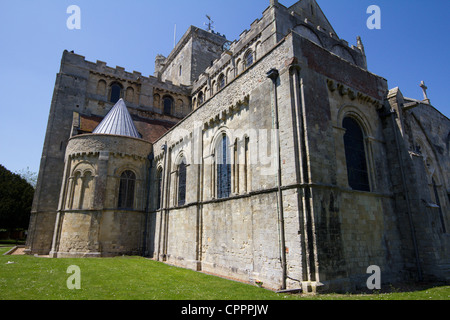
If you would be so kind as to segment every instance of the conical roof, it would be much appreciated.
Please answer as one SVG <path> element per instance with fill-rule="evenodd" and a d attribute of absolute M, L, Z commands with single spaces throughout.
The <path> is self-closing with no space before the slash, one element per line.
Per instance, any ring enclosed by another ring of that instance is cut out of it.
<path fill-rule="evenodd" d="M 138 132 L 128 111 L 124 101 L 121 98 L 92 133 L 97 134 L 106 134 L 127 136 L 137 138 L 141 138 L 141 136 Z"/>

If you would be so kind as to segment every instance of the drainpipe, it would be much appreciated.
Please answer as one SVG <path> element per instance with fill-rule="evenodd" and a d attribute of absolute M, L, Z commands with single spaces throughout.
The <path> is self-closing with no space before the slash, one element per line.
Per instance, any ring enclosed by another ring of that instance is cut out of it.
<path fill-rule="evenodd" d="M 143 247 L 142 251 L 144 257 L 146 254 L 147 246 L 148 226 L 148 217 L 150 209 L 151 184 L 152 171 L 153 165 L 154 156 L 153 152 L 148 155 L 149 165 L 148 174 L 147 191 L 147 195 L 145 213 L 145 220 L 143 242 Z"/>
<path fill-rule="evenodd" d="M 277 174 L 278 204 L 279 224 L 280 234 L 280 249 L 282 272 L 282 290 L 286 289 L 287 270 L 286 261 L 285 231 L 284 228 L 284 211 L 283 204 L 282 191 L 281 160 L 279 125 L 278 103 L 277 90 L 277 81 L 279 78 L 279 73 L 277 69 L 272 69 L 267 73 L 267 77 L 271 79 L 273 84 L 273 99 L 275 115 L 276 142 L 277 144 L 277 162 L 278 170 Z"/>

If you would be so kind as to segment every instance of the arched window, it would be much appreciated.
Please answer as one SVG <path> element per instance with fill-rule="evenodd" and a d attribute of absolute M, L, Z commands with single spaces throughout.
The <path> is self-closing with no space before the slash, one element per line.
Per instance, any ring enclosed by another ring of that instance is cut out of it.
<path fill-rule="evenodd" d="M 172 98 L 168 96 L 165 96 L 163 99 L 163 107 L 164 107 L 163 111 L 165 115 L 172 115 L 173 110 L 173 106 L 174 102 Z"/>
<path fill-rule="evenodd" d="M 156 204 L 156 208 L 159 209 L 161 208 L 161 204 L 162 186 L 162 176 L 163 172 L 162 168 L 159 168 L 157 171 L 157 177 L 156 175 L 157 183 L 157 195 Z"/>
<path fill-rule="evenodd" d="M 226 198 L 230 196 L 231 188 L 231 165 L 230 156 L 228 148 L 229 144 L 229 140 L 226 134 L 224 133 L 221 138 L 217 146 L 216 151 L 217 178 L 217 198 Z"/>
<path fill-rule="evenodd" d="M 364 136 L 363 132 L 357 121 L 347 116 L 343 121 L 343 126 L 346 130 L 344 137 L 344 142 L 349 186 L 355 190 L 366 191 L 370 191 L 370 187 L 367 166 L 365 147 Z"/>
<path fill-rule="evenodd" d="M 187 175 L 186 168 L 185 160 L 183 159 L 181 163 L 179 164 L 178 169 L 178 206 L 181 206 L 185 204 L 186 200 L 186 179 Z"/>
<path fill-rule="evenodd" d="M 244 154 L 245 152 L 244 159 L 244 191 L 247 192 L 248 192 L 249 188 L 249 181 L 248 177 L 249 173 L 249 138 L 247 137 L 245 137 Z"/>
<path fill-rule="evenodd" d="M 202 105 L 204 101 L 204 95 L 202 91 L 200 93 L 199 91 L 198 98 L 198 106 Z"/>
<path fill-rule="evenodd" d="M 120 209 L 133 209 L 134 205 L 134 198 L 135 188 L 136 176 L 133 172 L 128 170 L 123 172 L 120 179 L 118 207 Z"/>
<path fill-rule="evenodd" d="M 222 89 L 225 85 L 226 84 L 225 82 L 225 78 L 224 74 L 221 74 L 218 79 L 218 90 Z"/>
<path fill-rule="evenodd" d="M 110 91 L 110 99 L 109 101 L 113 103 L 117 103 L 121 97 L 122 93 L 122 87 L 121 85 L 117 83 L 113 83 L 111 86 Z"/>
<path fill-rule="evenodd" d="M 250 67 L 253 63 L 254 61 L 253 56 L 253 52 L 250 50 L 246 53 L 245 58 L 245 68 L 246 68 Z"/>
<path fill-rule="evenodd" d="M 238 194 L 240 190 L 239 189 L 239 185 L 240 181 L 239 180 L 239 171 L 240 171 L 238 155 L 238 140 L 236 139 L 233 145 L 233 177 L 234 193 Z"/>

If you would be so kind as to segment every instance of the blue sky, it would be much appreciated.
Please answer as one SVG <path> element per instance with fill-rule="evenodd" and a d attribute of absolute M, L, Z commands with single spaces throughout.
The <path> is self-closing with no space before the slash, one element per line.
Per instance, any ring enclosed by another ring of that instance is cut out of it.
<path fill-rule="evenodd" d="M 229 40 L 238 39 L 241 32 L 248 28 L 255 19 L 260 18 L 270 0 L 168 0 L 164 1 L 148 0 L 130 0 L 126 1 L 108 0 L 22 0 L 4 1 L 0 1 L 0 90 L 2 103 L 0 107 L 0 163 L 13 172 L 29 167 L 33 171 L 38 172 L 56 75 L 58 71 L 63 50 L 73 50 L 90 61 L 104 60 L 111 67 L 120 66 L 131 72 L 135 70 L 147 76 L 153 74 L 155 56 L 160 53 L 167 56 L 173 47 L 175 24 L 177 30 L 176 37 L 178 41 L 190 25 L 202 27 L 207 20 L 205 15 L 209 14 L 215 22 L 215 30 L 226 35 Z M 356 37 L 360 35 L 365 46 L 369 70 L 387 79 L 390 88 L 399 87 L 405 96 L 417 99 L 423 99 L 419 81 L 425 81 L 432 104 L 446 116 L 450 118 L 450 105 L 446 96 L 449 86 L 445 77 L 450 74 L 449 51 L 450 24 L 448 20 L 450 1 L 444 0 L 417 1 L 413 0 L 317 0 L 322 9 L 339 36 L 352 44 L 356 44 Z M 81 30 L 69 30 L 65 25 L 70 15 L 65 12 L 72 3 L 81 8 Z M 370 5 L 378 5 L 381 10 L 381 30 L 369 30 L 365 24 L 369 16 L 366 11 Z M 282 4 L 290 7 L 296 0 L 280 0 Z"/>

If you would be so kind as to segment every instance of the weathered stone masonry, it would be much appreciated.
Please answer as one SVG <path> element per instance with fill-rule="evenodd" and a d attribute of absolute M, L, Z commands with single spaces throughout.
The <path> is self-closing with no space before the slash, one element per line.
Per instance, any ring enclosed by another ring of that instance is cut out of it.
<path fill-rule="evenodd" d="M 302 0 L 289 7 L 272 0 L 269 6 L 236 41 L 230 42 L 222 35 L 190 27 L 170 55 L 156 57 L 154 78 L 107 67 L 103 62 L 92 63 L 73 53 L 65 52 L 55 88 L 27 244 L 29 253 L 50 254 L 55 257 L 96 257 L 126 254 L 146 256 L 160 261 L 251 283 L 260 282 L 267 288 L 336 291 L 350 291 L 366 285 L 368 266 L 377 265 L 382 269 L 382 282 L 430 279 L 448 279 L 450 267 L 449 245 L 450 143 L 450 121 L 430 104 L 430 99 L 417 100 L 404 97 L 398 88 L 390 89 L 387 80 L 368 71 L 364 47 L 359 36 L 354 47 L 339 38 L 315 0 Z M 119 94 L 140 137 L 92 133 L 116 103 L 110 98 Z"/>

